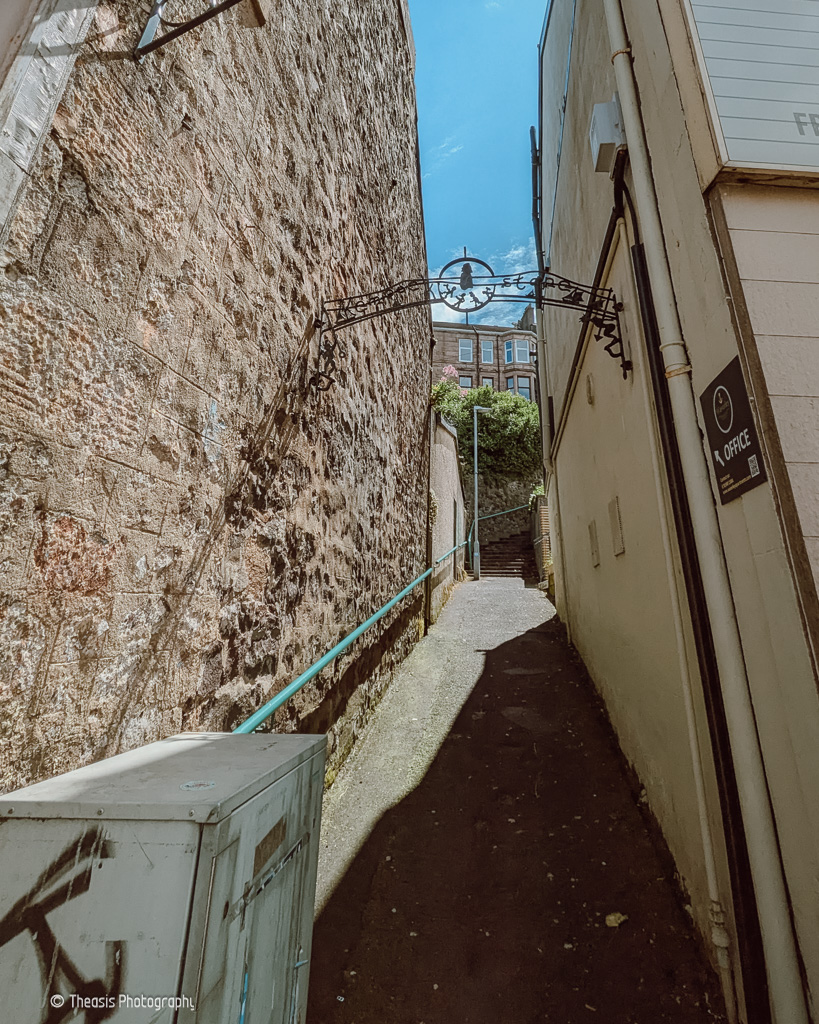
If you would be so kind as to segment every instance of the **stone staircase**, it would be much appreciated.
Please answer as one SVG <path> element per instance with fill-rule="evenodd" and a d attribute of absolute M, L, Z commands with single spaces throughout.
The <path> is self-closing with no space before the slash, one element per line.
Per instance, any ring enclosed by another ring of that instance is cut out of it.
<path fill-rule="evenodd" d="M 480 544 L 480 564 L 482 577 L 507 577 L 529 579 L 537 579 L 538 575 L 530 533 L 526 531 L 502 540 Z"/>

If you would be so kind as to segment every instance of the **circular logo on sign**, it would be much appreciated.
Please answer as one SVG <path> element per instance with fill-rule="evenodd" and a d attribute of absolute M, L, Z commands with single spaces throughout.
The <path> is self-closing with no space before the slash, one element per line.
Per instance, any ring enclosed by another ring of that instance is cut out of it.
<path fill-rule="evenodd" d="M 495 276 L 492 267 L 487 263 L 477 258 L 464 256 L 451 261 L 442 268 L 438 277 L 433 283 L 432 288 L 435 298 L 442 301 L 452 310 L 462 313 L 473 313 L 485 307 L 494 297 L 497 285 L 492 280 Z"/>
<path fill-rule="evenodd" d="M 186 791 L 195 790 L 201 790 L 214 788 L 216 785 L 214 781 L 199 780 L 193 780 L 181 784 L 179 788 Z"/>
<path fill-rule="evenodd" d="M 715 418 L 717 425 L 722 432 L 727 434 L 730 430 L 733 422 L 733 408 L 730 394 L 724 386 L 720 385 L 715 391 L 713 401 L 713 406 Z"/>

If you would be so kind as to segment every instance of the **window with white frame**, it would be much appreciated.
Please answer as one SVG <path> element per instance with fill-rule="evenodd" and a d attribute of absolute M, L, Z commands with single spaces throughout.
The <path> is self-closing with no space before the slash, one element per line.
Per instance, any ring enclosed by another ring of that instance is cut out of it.
<path fill-rule="evenodd" d="M 459 362 L 472 362 L 473 358 L 473 339 L 460 338 L 459 341 Z"/>
<path fill-rule="evenodd" d="M 530 378 L 526 377 L 517 377 L 517 390 L 519 395 L 531 401 L 531 391 Z"/>
<path fill-rule="evenodd" d="M 508 339 L 505 343 L 505 363 L 510 363 L 514 361 L 514 342 Z"/>
<path fill-rule="evenodd" d="M 508 391 L 514 392 L 515 386 L 514 377 L 506 377 L 506 386 Z"/>
<path fill-rule="evenodd" d="M 471 375 L 460 375 L 459 379 L 459 383 L 460 387 L 468 389 L 472 389 L 472 379 Z"/>
<path fill-rule="evenodd" d="M 494 388 L 494 380 L 490 377 L 482 377 L 482 386 Z"/>
<path fill-rule="evenodd" d="M 481 363 L 492 363 L 494 359 L 493 342 L 491 339 L 481 339 Z"/>
<path fill-rule="evenodd" d="M 516 352 L 515 361 L 521 363 L 529 363 L 529 340 L 525 338 L 523 339 L 517 339 L 515 343 Z"/>

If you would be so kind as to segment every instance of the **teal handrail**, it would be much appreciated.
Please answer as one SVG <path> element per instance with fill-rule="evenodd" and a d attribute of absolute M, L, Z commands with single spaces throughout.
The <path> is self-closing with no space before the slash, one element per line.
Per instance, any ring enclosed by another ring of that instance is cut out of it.
<path fill-rule="evenodd" d="M 514 512 L 529 508 L 528 504 L 505 510 L 501 512 L 480 516 L 478 521 L 505 515 Z M 473 519 L 469 532 L 467 540 L 470 566 L 473 566 L 473 555 L 472 538 L 475 524 Z"/>
<path fill-rule="evenodd" d="M 480 521 L 487 519 L 501 516 L 524 509 L 528 509 L 528 504 L 520 506 L 500 512 L 482 516 L 478 517 Z"/>
<path fill-rule="evenodd" d="M 469 542 L 464 541 L 454 547 L 435 561 L 433 565 L 345 638 L 328 651 L 325 655 L 293 681 L 234 730 L 235 734 L 250 734 L 306 684 L 316 676 L 367 630 L 378 621 L 417 586 L 431 575 L 435 567 Z"/>

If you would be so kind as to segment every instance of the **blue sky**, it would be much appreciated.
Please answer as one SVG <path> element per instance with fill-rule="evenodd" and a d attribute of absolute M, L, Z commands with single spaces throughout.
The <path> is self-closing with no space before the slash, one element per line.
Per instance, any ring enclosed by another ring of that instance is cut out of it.
<path fill-rule="evenodd" d="M 489 262 L 497 274 L 532 269 L 536 266 L 531 218 L 531 176 L 529 126 L 537 122 L 537 46 L 548 0 L 409 0 L 417 57 L 416 75 L 423 190 L 429 266 L 433 274 L 467 247 L 470 253 Z M 523 315 L 524 305 L 497 305 L 472 318 L 474 322 L 509 324 Z M 441 306 L 432 308 L 434 319 L 447 319 Z"/>

